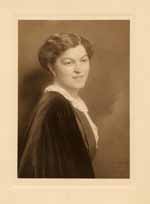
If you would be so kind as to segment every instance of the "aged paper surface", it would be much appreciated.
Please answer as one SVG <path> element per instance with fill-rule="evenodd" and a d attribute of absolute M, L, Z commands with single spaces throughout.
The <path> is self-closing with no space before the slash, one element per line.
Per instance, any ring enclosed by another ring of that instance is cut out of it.
<path fill-rule="evenodd" d="M 49 203 L 77 203 L 84 202 L 89 203 L 93 202 L 100 203 L 139 203 L 150 203 L 149 188 L 148 184 L 150 179 L 149 173 L 150 169 L 149 160 L 149 130 L 148 126 L 149 112 L 149 94 L 148 87 L 150 86 L 149 77 L 149 46 L 148 48 L 150 30 L 149 26 L 150 20 L 148 9 L 149 5 L 145 0 L 143 3 L 129 2 L 130 1 L 122 2 L 111 3 L 85 2 L 77 4 L 77 2 L 60 2 L 57 6 L 51 2 L 44 5 L 31 0 L 29 8 L 26 4 L 12 2 L 7 5 L 3 5 L 0 13 L 1 19 L 1 76 L 1 110 L 1 143 L 0 152 L 1 170 L 0 199 L 1 203 L 31 203 L 36 202 L 37 204 L 42 202 Z M 62 18 L 67 19 L 71 18 L 78 19 L 130 19 L 131 23 L 130 50 L 130 113 L 131 169 L 131 179 L 127 180 L 117 179 L 101 179 L 82 181 L 84 180 L 44 180 L 35 180 L 21 181 L 16 178 L 17 153 L 17 109 L 18 111 L 17 102 L 17 81 L 18 75 L 17 60 L 17 19 L 22 17 L 28 19 L 44 19 L 51 18 L 58 19 Z"/>

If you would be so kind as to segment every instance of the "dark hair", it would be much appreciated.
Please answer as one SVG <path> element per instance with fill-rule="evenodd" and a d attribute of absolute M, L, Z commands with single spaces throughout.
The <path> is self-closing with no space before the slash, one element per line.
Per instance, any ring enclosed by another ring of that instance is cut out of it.
<path fill-rule="evenodd" d="M 76 34 L 72 33 L 57 33 L 59 34 L 54 34 L 49 37 L 44 43 L 39 50 L 38 56 L 41 66 L 48 71 L 49 71 L 48 64 L 49 64 L 53 67 L 54 63 L 55 65 L 56 60 L 62 53 L 68 49 L 76 46 L 81 44 L 86 50 L 89 58 L 91 58 L 93 54 L 93 51 L 91 43 L 85 38 Z"/>

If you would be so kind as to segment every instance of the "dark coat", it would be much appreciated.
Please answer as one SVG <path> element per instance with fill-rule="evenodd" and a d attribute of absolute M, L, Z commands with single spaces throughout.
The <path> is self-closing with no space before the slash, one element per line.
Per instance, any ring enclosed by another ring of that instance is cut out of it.
<path fill-rule="evenodd" d="M 28 137 L 22 157 L 20 162 L 18 174 L 18 178 L 94 178 L 94 174 L 90 157 L 89 153 L 86 147 L 75 117 L 74 109 L 68 100 L 66 100 L 63 96 L 56 92 L 45 92 L 41 98 L 32 116 L 31 120 L 27 129 L 26 136 Z"/>

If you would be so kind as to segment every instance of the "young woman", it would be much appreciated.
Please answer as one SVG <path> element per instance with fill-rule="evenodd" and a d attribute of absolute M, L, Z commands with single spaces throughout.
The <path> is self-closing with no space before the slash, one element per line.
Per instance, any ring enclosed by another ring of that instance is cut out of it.
<path fill-rule="evenodd" d="M 51 35 L 42 46 L 39 51 L 39 59 L 41 66 L 53 75 L 53 81 L 49 86 L 45 88 L 43 94 L 34 111 L 27 130 L 26 134 L 28 138 L 20 163 L 18 176 L 21 178 L 95 178 L 92 163 L 96 151 L 98 139 L 97 128 L 89 116 L 87 107 L 83 101 L 79 96 L 80 89 L 84 88 L 90 69 L 90 61 L 93 53 L 90 42 L 86 39 L 73 33 L 60 33 Z"/>

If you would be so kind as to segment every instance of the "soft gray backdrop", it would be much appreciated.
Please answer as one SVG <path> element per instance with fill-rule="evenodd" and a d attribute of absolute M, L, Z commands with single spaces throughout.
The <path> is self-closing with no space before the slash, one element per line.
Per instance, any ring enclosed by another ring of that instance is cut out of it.
<path fill-rule="evenodd" d="M 61 32 L 74 32 L 84 36 L 93 43 L 95 54 L 92 60 L 91 70 L 87 84 L 85 88 L 81 93 L 89 108 L 92 118 L 98 124 L 100 138 L 98 150 L 95 161 L 95 170 L 97 178 L 129 178 L 130 167 L 129 166 L 129 152 L 130 148 L 129 143 L 129 42 L 130 22 L 127 20 L 74 20 L 59 20 L 55 21 L 39 20 L 20 20 L 18 26 L 18 90 L 18 119 L 18 162 L 25 142 L 24 131 L 32 110 L 40 96 L 43 89 L 48 83 L 49 79 L 45 71 L 41 69 L 37 56 L 38 49 L 46 38 L 52 33 Z"/>

